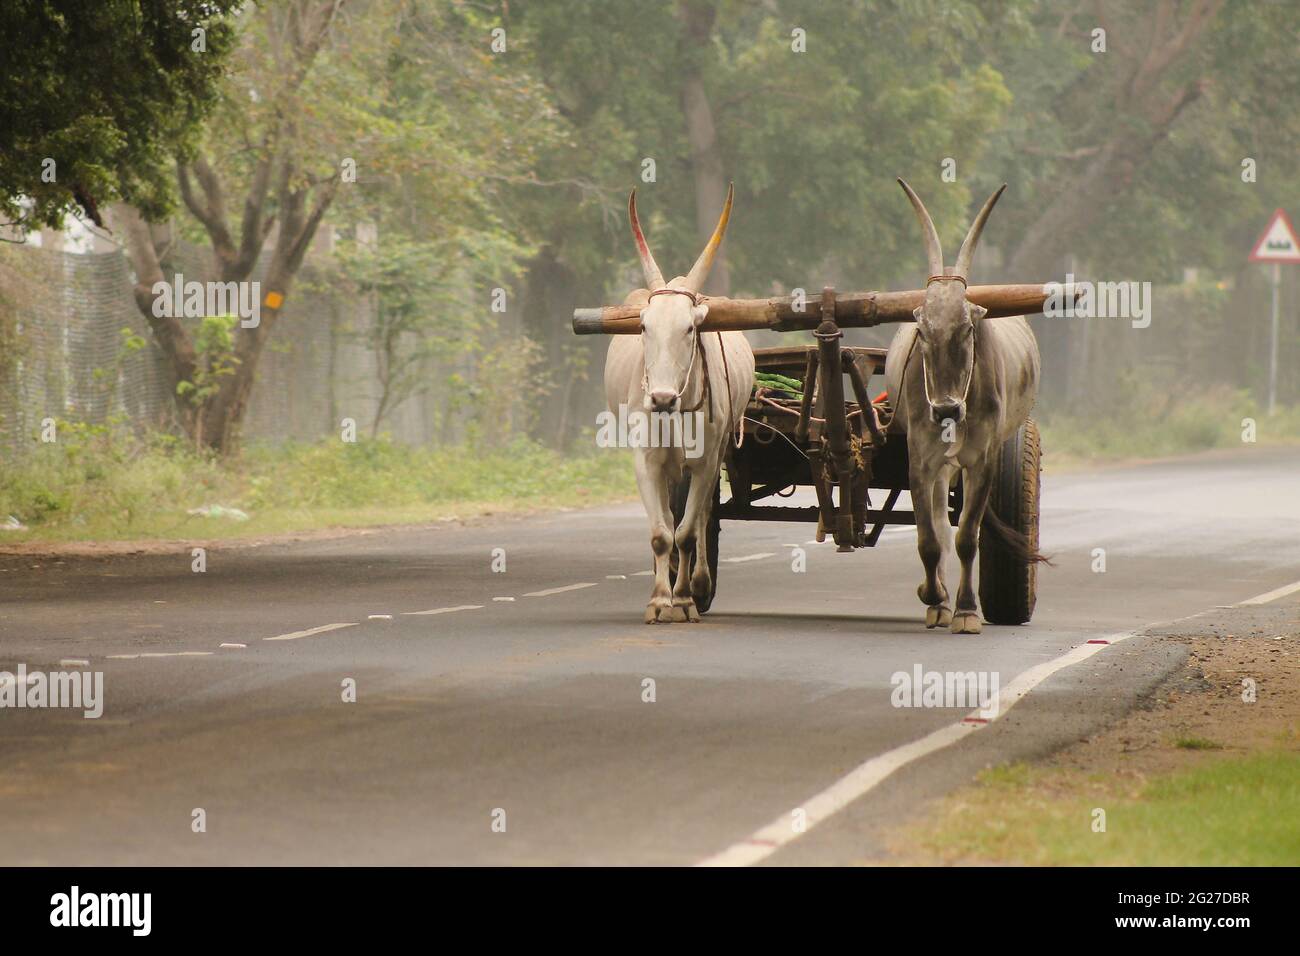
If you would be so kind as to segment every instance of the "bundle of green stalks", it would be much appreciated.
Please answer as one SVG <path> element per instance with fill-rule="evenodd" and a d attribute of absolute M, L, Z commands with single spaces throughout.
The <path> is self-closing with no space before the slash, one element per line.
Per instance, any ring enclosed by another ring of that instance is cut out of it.
<path fill-rule="evenodd" d="M 797 379 L 771 372 L 756 371 L 754 384 L 755 390 L 760 388 L 798 398 L 802 396 L 803 390 L 803 382 Z"/>

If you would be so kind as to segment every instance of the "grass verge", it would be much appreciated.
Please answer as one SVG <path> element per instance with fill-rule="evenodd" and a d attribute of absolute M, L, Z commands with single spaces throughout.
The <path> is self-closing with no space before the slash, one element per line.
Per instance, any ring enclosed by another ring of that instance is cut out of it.
<path fill-rule="evenodd" d="M 1108 779 L 1101 775 L 1018 764 L 984 772 L 976 790 L 948 808 L 940 824 L 924 840 L 923 847 L 935 855 L 935 862 L 991 862 L 1036 865 L 1094 866 L 1098 865 L 1161 866 L 1295 865 L 1300 858 L 1300 762 L 1295 753 L 1279 749 L 1161 775 L 1143 782 Z M 1105 811 L 1105 832 L 1093 831 L 1097 810 Z"/>
<path fill-rule="evenodd" d="M 922 820 L 893 835 L 890 862 L 917 864 L 975 864 L 1167 866 L 1296 865 L 1300 858 L 1300 684 L 1300 601 L 1277 607 L 1225 609 L 1198 635 L 1171 634 L 1160 637 L 1192 645 L 1185 669 L 1164 684 L 1149 703 L 1110 728 L 1037 764 L 1016 763 L 984 771 L 974 783 L 937 802 Z M 1099 811 L 1104 811 L 1104 831 L 1098 830 Z"/>
<path fill-rule="evenodd" d="M 1147 386 L 1122 393 L 1131 397 L 1118 405 L 1113 399 L 1086 412 L 1047 413 L 1039 423 L 1045 452 L 1051 455 L 1052 466 L 1072 467 L 1102 462 L 1161 458 L 1218 448 L 1239 447 L 1247 441 L 1262 444 L 1300 444 L 1300 406 L 1283 407 L 1270 417 L 1245 392 L 1218 386 L 1199 393 L 1172 395 Z"/>
<path fill-rule="evenodd" d="M 27 529 L 0 531 L 0 547 L 46 542 L 88 542 L 148 539 L 233 539 L 326 529 L 419 523 L 500 512 L 577 506 L 627 498 L 635 493 L 630 456 L 611 452 L 567 456 L 520 440 L 504 447 L 413 448 L 383 439 L 251 447 L 228 462 L 199 455 L 166 435 L 134 436 L 109 427 L 62 424 L 56 442 L 37 446 L 27 458 L 0 471 L 0 522 L 11 515 Z M 191 515 L 188 511 L 213 505 L 244 511 L 249 520 Z"/>

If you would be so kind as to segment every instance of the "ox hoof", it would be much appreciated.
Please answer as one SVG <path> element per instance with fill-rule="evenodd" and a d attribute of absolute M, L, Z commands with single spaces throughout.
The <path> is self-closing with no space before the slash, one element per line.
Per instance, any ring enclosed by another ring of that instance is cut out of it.
<path fill-rule="evenodd" d="M 982 627 L 979 614 L 975 612 L 960 612 L 952 617 L 950 629 L 952 633 L 961 634 L 980 634 Z"/>
<path fill-rule="evenodd" d="M 649 604 L 646 609 L 644 619 L 645 624 L 667 623 L 671 622 L 674 610 L 670 605 L 666 605 Z"/>
<path fill-rule="evenodd" d="M 700 623 L 701 617 L 699 610 L 694 603 L 683 606 L 680 610 L 684 611 L 685 620 L 690 623 Z"/>
<path fill-rule="evenodd" d="M 926 625 L 927 629 L 948 626 L 953 619 L 951 610 L 945 606 L 940 605 L 927 608 L 926 617 Z"/>

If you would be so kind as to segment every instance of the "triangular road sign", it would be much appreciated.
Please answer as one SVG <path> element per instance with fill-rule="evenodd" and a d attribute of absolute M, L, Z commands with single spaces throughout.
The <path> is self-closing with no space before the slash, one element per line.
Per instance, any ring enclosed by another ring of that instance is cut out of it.
<path fill-rule="evenodd" d="M 1274 213 L 1268 225 L 1254 247 L 1249 257 L 1250 261 L 1300 263 L 1300 238 L 1285 211 L 1279 207 Z"/>

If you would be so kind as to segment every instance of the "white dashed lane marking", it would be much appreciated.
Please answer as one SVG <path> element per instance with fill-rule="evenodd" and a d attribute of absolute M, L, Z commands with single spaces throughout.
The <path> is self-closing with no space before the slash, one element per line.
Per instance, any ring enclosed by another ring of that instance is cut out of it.
<path fill-rule="evenodd" d="M 526 593 L 523 595 L 526 597 L 541 597 L 598 586 L 594 583 L 580 583 Z"/>
<path fill-rule="evenodd" d="M 356 621 L 347 623 L 335 623 L 266 638 L 263 640 L 270 641 L 280 641 L 295 640 L 345 628 L 356 626 Z"/>
<path fill-rule="evenodd" d="M 762 552 L 754 554 L 722 559 L 723 563 L 739 563 L 758 560 L 770 557 L 775 556 L 775 553 L 769 552 Z"/>
<path fill-rule="evenodd" d="M 181 651 L 179 652 L 144 652 L 133 654 L 107 655 L 106 659 L 117 660 L 131 660 L 151 658 L 189 657 L 202 656 L 211 656 L 215 652 L 207 651 Z"/>
<path fill-rule="evenodd" d="M 405 616 L 423 616 L 436 615 L 466 610 L 481 609 L 484 605 L 459 605 L 412 612 L 403 612 Z"/>

